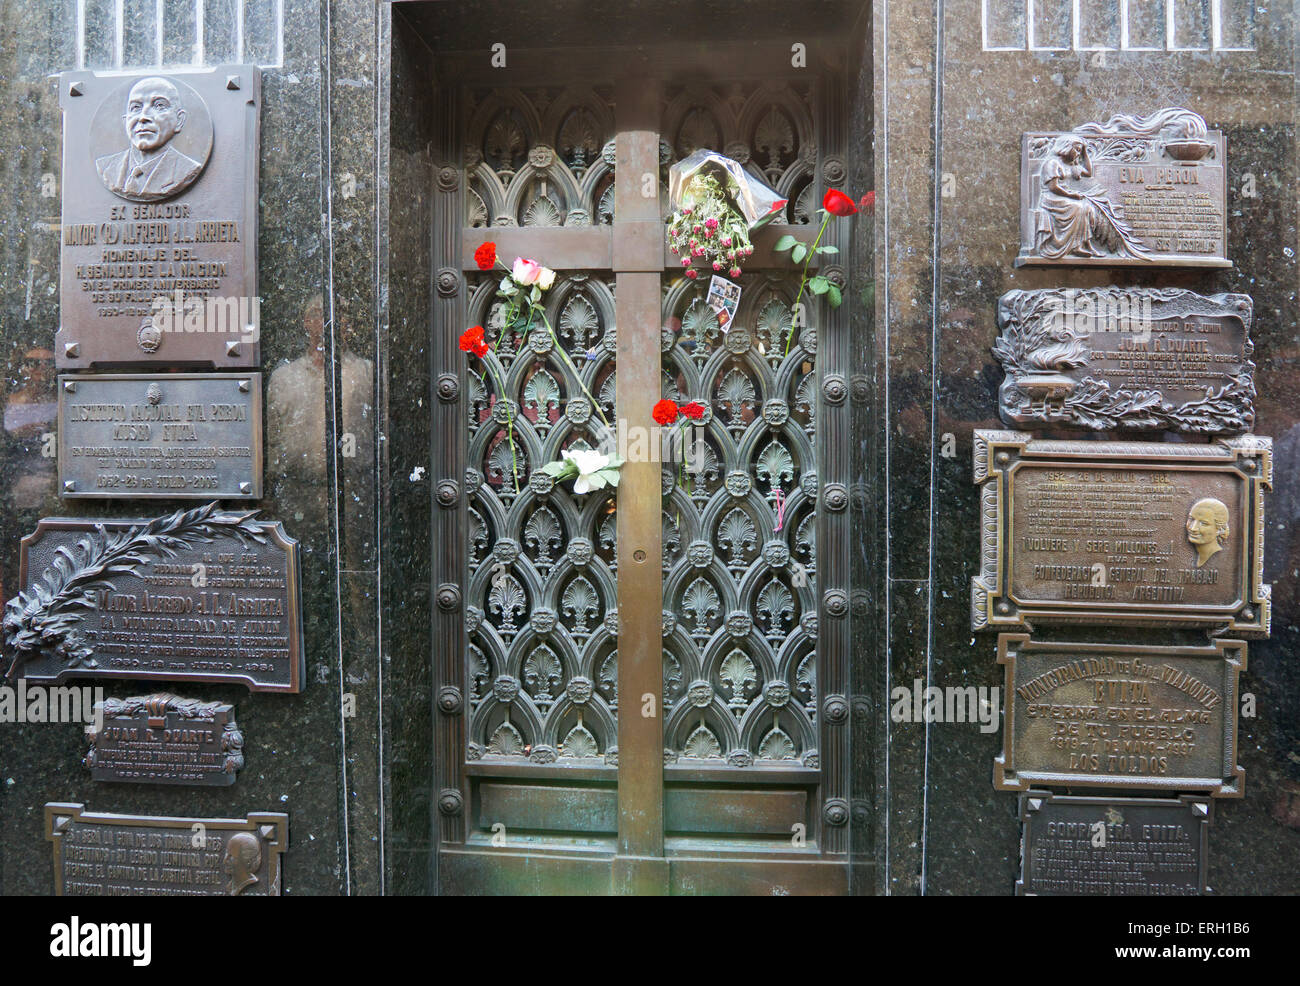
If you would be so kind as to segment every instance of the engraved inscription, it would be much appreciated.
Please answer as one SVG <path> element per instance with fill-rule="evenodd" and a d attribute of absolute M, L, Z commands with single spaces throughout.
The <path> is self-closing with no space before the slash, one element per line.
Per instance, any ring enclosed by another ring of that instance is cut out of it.
<path fill-rule="evenodd" d="M 1246 643 L 1220 640 L 1203 647 L 1147 646 L 1040 642 L 1019 634 L 999 635 L 999 661 L 1006 669 L 1007 716 L 1004 728 L 1004 751 L 995 764 L 995 787 L 1001 790 L 1024 790 L 1034 784 L 1066 784 L 1074 786 L 1208 791 L 1215 796 L 1241 796 L 1243 771 L 1236 765 L 1237 679 L 1246 662 Z"/>
<path fill-rule="evenodd" d="M 122 815 L 90 812 L 77 803 L 48 803 L 45 807 L 45 835 L 53 845 L 56 896 L 208 895 L 219 896 L 280 896 L 282 886 L 282 854 L 288 847 L 288 814 L 278 813 L 251 813 L 243 819 Z"/>
<path fill-rule="evenodd" d="M 1026 132 L 1022 142 L 1021 251 L 1015 263 L 1123 266 L 1169 265 L 1226 267 L 1226 146 L 1221 132 L 1208 130 L 1202 117 L 1184 108 L 1166 108 L 1147 116 L 1116 115 L 1105 123 L 1086 123 L 1069 132 Z"/>
<path fill-rule="evenodd" d="M 256 366 L 260 317 L 256 275 L 259 71 L 253 66 L 225 66 L 209 71 L 121 77 L 74 71 L 61 77 L 64 126 L 61 305 L 62 323 L 56 338 L 57 364 L 65 368 L 165 362 L 225 367 Z"/>
<path fill-rule="evenodd" d="M 1022 874 L 1015 891 L 1021 895 L 1074 896 L 1193 896 L 1205 893 L 1208 856 L 1207 831 L 1212 812 L 1211 802 L 1188 794 L 1177 799 L 1084 797 L 1055 795 L 1045 791 L 1033 791 L 1021 796 L 1022 842 Z"/>
<path fill-rule="evenodd" d="M 249 520 L 246 515 L 209 515 L 204 526 L 188 522 L 198 511 L 152 521 L 45 518 L 22 543 L 20 579 L 25 591 L 5 615 L 8 632 L 16 603 L 40 603 L 35 590 L 42 584 L 57 603 L 82 583 L 92 584 L 82 597 L 71 598 L 62 614 L 37 613 L 20 622 L 8 636 L 10 647 L 20 652 L 9 674 L 19 670 L 30 681 L 50 681 L 73 677 L 208 681 L 245 684 L 251 691 L 300 691 L 303 661 L 298 542 L 286 536 L 280 523 Z M 54 646 L 21 650 L 28 632 L 47 637 L 56 629 L 63 638 Z M 241 537 L 226 537 L 214 523 L 231 525 L 239 520 Z"/>
<path fill-rule="evenodd" d="M 998 309 L 1001 335 L 993 349 L 1007 374 L 999 391 L 1000 413 L 1006 423 L 1097 429 L 1159 429 L 1204 434 L 1249 432 L 1254 420 L 1254 363 L 1249 360 L 1253 348 L 1248 335 L 1253 312 L 1248 295 L 1202 296 L 1183 289 L 1125 289 L 1113 288 L 1013 291 L 1001 296 Z"/>
<path fill-rule="evenodd" d="M 1230 473 L 1175 472 L 1162 469 L 1053 468 L 1026 463 L 1016 474 L 1013 498 L 1012 593 L 1017 599 L 1062 600 L 1097 600 L 1119 603 L 1170 602 L 1231 609 L 1239 604 L 1242 552 L 1225 550 L 1231 543 L 1231 516 L 1243 516 L 1245 485 Z"/>
<path fill-rule="evenodd" d="M 90 747 L 84 761 L 94 780 L 184 785 L 225 786 L 232 784 L 243 765 L 243 737 L 234 720 L 232 705 L 215 702 L 202 702 L 166 693 L 122 699 L 108 699 L 97 705 L 96 720 L 100 725 L 87 727 L 86 734 Z"/>
<path fill-rule="evenodd" d="M 110 374 L 60 375 L 58 444 L 60 492 L 70 498 L 138 497 L 259 499 L 261 492 L 261 377 L 260 373 L 230 374 Z"/>

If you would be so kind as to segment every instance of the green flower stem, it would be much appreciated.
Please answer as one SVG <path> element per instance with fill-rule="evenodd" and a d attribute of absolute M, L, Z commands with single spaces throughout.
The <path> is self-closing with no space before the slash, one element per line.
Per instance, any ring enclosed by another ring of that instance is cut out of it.
<path fill-rule="evenodd" d="M 817 248 L 829 222 L 830 213 L 821 209 L 824 213 L 824 218 L 816 238 L 805 259 L 801 278 L 801 282 L 792 311 L 792 326 L 787 338 L 787 344 L 784 356 L 788 357 L 795 327 L 794 322 L 798 317 L 800 301 L 807 281 L 807 270 L 812 258 L 816 255 Z"/>
<path fill-rule="evenodd" d="M 485 366 L 490 370 L 496 382 L 499 394 L 506 411 L 507 421 L 507 439 L 512 458 L 512 477 L 516 494 L 521 493 L 518 481 L 518 469 L 516 449 L 513 439 L 513 416 L 506 393 L 504 384 L 499 372 L 484 360 Z"/>
<path fill-rule="evenodd" d="M 531 326 L 532 311 L 536 309 L 551 338 L 554 348 L 568 367 L 573 373 L 576 381 L 591 403 L 593 408 L 599 416 L 607 429 L 612 428 L 599 403 L 584 384 L 577 368 L 561 344 L 542 307 L 530 301 L 530 318 L 529 325 Z"/>
<path fill-rule="evenodd" d="M 690 478 L 689 472 L 686 468 L 687 454 L 687 441 L 686 432 L 690 425 L 689 419 L 683 419 L 678 426 L 679 435 L 681 439 L 682 457 L 679 467 L 678 486 L 683 485 L 683 477 L 685 477 L 685 484 L 689 496 L 693 496 L 693 483 Z"/>

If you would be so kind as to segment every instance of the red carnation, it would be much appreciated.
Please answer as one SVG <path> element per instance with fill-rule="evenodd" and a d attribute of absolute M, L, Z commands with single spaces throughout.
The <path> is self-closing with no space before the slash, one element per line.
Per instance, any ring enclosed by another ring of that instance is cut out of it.
<path fill-rule="evenodd" d="M 652 413 L 653 420 L 663 426 L 669 425 L 676 421 L 679 411 L 677 404 L 669 399 L 662 399 L 655 404 Z"/>
<path fill-rule="evenodd" d="M 474 258 L 477 267 L 482 271 L 486 271 L 490 270 L 495 266 L 497 258 L 497 251 L 494 243 L 490 241 L 482 243 L 475 251 Z"/>
<path fill-rule="evenodd" d="M 694 420 L 699 420 L 703 418 L 706 408 L 699 402 L 693 401 L 683 405 L 679 409 L 680 413 L 687 418 Z"/>
<path fill-rule="evenodd" d="M 823 200 L 823 208 L 833 215 L 841 217 L 849 216 L 858 212 L 858 208 L 850 197 L 836 189 L 829 189 L 826 193 Z"/>
<path fill-rule="evenodd" d="M 875 191 L 868 191 L 862 198 L 859 205 L 862 212 L 870 214 L 874 213 L 875 203 Z"/>
<path fill-rule="evenodd" d="M 476 325 L 465 331 L 459 339 L 459 348 L 463 351 L 469 352 L 480 358 L 485 357 L 490 348 L 484 338 L 484 328 L 480 325 Z"/>

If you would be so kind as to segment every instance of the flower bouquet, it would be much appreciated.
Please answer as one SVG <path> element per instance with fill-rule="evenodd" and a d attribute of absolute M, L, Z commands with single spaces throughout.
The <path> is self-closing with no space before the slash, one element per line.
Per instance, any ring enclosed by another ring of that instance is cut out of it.
<path fill-rule="evenodd" d="M 753 253 L 750 233 L 773 219 L 787 202 L 743 169 L 736 161 L 710 150 L 701 148 L 671 167 L 669 184 L 670 202 L 675 211 L 670 220 L 668 232 L 670 247 L 680 258 L 687 278 L 697 278 L 696 261 L 709 264 L 714 272 L 726 272 L 732 279 L 740 277 L 742 261 Z"/>

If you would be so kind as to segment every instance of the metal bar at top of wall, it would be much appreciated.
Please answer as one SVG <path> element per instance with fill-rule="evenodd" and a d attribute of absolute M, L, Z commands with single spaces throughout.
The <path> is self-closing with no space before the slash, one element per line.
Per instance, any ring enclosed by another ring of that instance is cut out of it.
<path fill-rule="evenodd" d="M 75 13 L 76 67 L 80 69 L 125 71 L 166 65 L 165 38 L 192 36 L 190 61 L 172 64 L 203 66 L 231 61 L 244 62 L 253 51 L 262 54 L 256 61 L 263 68 L 281 67 L 284 62 L 284 0 L 229 0 L 232 15 L 225 26 L 225 37 L 219 36 L 220 25 L 206 15 L 212 0 L 192 0 L 192 7 L 181 3 L 170 4 L 163 0 L 76 0 Z M 130 63 L 125 54 L 125 26 L 146 15 L 154 21 L 154 63 L 150 65 Z M 108 58 L 87 54 L 88 31 L 112 32 L 111 46 L 91 45 L 92 51 L 107 47 L 112 53 Z M 269 16 L 250 18 L 250 9 L 264 7 Z M 233 52 L 234 57 L 208 58 L 212 51 Z"/>
<path fill-rule="evenodd" d="M 981 46 L 984 51 L 1089 52 L 1127 51 L 1144 52 L 1254 52 L 1256 7 L 1251 0 L 1158 0 L 979 0 Z M 1201 17 L 1192 16 L 1200 9 Z"/>

